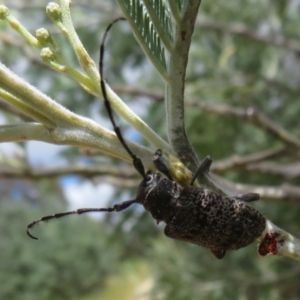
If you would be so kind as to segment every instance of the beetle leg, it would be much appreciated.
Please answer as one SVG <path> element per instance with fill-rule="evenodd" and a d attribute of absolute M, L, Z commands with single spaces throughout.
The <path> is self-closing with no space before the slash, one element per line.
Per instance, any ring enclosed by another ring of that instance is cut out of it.
<path fill-rule="evenodd" d="M 194 174 L 191 180 L 190 185 L 192 186 L 197 178 L 198 176 L 202 176 L 207 173 L 209 172 L 210 167 L 212 163 L 212 159 L 208 156 L 207 157 L 203 159 L 198 168 Z"/>
<path fill-rule="evenodd" d="M 238 201 L 247 202 L 251 202 L 256 201 L 260 199 L 260 195 L 256 193 L 244 193 L 246 194 L 241 194 L 234 196 L 228 198 L 230 198 Z"/>
<path fill-rule="evenodd" d="M 225 256 L 226 252 L 225 250 L 216 250 L 210 249 L 211 252 L 217 259 L 221 259 Z"/>
<path fill-rule="evenodd" d="M 172 181 L 174 181 L 172 176 L 165 162 L 162 158 L 162 152 L 159 148 L 155 153 L 152 160 L 153 160 L 153 163 L 157 169 L 159 171 L 165 175 L 166 177 Z"/>

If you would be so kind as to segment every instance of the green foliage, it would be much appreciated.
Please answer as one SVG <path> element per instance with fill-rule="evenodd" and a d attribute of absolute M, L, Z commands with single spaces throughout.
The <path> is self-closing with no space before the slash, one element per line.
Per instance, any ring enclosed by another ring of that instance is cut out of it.
<path fill-rule="evenodd" d="M 106 235 L 100 224 L 87 217 L 72 218 L 42 226 L 36 231 L 41 240 L 37 241 L 29 239 L 25 233 L 26 226 L 29 221 L 45 213 L 45 210 L 36 210 L 30 213 L 24 205 L 18 204 L 1 204 L 0 229 L 1 238 L 0 249 L 0 299 L 22 300 L 39 299 L 43 300 L 76 299 L 97 287 L 102 286 L 107 275 L 116 270 L 118 258 L 120 254 L 119 245 L 113 242 L 108 244 L 101 234 Z"/>

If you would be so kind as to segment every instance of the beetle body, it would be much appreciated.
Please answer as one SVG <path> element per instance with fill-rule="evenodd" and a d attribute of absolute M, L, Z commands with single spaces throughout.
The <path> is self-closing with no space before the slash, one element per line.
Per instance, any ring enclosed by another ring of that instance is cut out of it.
<path fill-rule="evenodd" d="M 143 205 L 150 213 L 157 222 L 165 222 L 166 226 L 164 231 L 165 235 L 171 238 L 184 241 L 204 247 L 209 248 L 214 255 L 218 258 L 222 258 L 227 250 L 236 250 L 244 247 L 255 241 L 262 233 L 265 228 L 266 220 L 264 216 L 255 209 L 251 207 L 237 197 L 228 197 L 222 196 L 210 190 L 193 186 L 183 188 L 174 181 L 162 177 L 156 172 L 149 171 L 146 178 L 140 184 L 137 197 L 137 202 Z"/>

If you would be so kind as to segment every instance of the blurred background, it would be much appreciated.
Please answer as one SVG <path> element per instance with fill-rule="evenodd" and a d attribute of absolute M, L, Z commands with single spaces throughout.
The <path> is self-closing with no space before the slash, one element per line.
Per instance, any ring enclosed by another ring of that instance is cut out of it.
<path fill-rule="evenodd" d="M 121 213 L 70 217 L 39 226 L 34 232 L 40 241 L 30 240 L 25 233 L 26 226 L 34 220 L 46 215 L 82 207 L 103 207 L 133 197 L 140 178 L 128 164 L 103 157 L 84 156 L 78 149 L 30 141 L 25 143 L 4 143 L 0 145 L 0 299 L 20 300 L 101 299 L 172 299 L 176 300 L 195 299 L 286 299 L 300 299 L 300 264 L 290 259 L 274 257 L 262 258 L 257 255 L 255 244 L 241 250 L 227 253 L 223 260 L 217 261 L 207 249 L 166 238 L 163 233 L 163 226 L 156 226 L 155 221 L 139 207 L 133 207 Z M 287 152 L 271 156 L 255 165 L 243 164 L 214 170 L 220 175 L 234 182 L 265 186 L 299 185 L 300 173 L 299 154 L 267 130 L 237 113 L 253 107 L 295 136 L 300 138 L 300 58 L 300 0 L 269 0 L 223 1 L 205 1 L 201 4 L 190 53 L 186 82 L 186 131 L 200 158 L 209 155 L 214 159 L 216 166 L 227 159 L 282 149 Z M 166 138 L 163 83 L 135 41 L 129 27 L 123 24 L 112 29 L 107 45 L 105 67 L 106 79 L 127 104 L 164 138 Z M 89 117 L 111 129 L 101 101 L 86 93 L 76 82 L 51 70 L 42 63 L 38 52 L 27 45 L 18 34 L 1 21 L 0 26 L 0 58 L 8 67 L 57 101 L 78 114 Z M 75 28 L 91 57 L 97 62 L 101 37 L 107 24 L 122 13 L 115 2 L 102 0 L 73 1 L 71 8 Z M 45 14 L 46 1 L 31 1 L 12 0 L 0 2 L 8 6 L 11 12 L 32 34 L 40 27 L 48 28 L 68 59 L 78 65 L 76 58 L 64 37 Z M 300 216 L 299 196 L 274 199 L 264 199 L 253 205 L 267 216 L 272 222 L 300 237 Z M 1 100 L 0 124 L 12 124 L 26 120 L 26 116 L 18 113 Z M 128 138 L 144 143 L 139 135 L 118 118 L 118 122 Z M 86 172 L 93 166 L 99 166 L 99 172 Z M 82 167 L 81 171 L 73 172 L 75 166 Z M 112 173 L 100 171 L 108 168 Z"/>

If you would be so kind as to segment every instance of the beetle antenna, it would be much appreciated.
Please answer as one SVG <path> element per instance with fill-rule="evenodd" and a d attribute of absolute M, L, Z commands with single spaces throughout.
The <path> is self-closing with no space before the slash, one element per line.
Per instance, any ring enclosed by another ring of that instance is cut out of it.
<path fill-rule="evenodd" d="M 34 221 L 28 225 L 26 231 L 27 235 L 33 239 L 39 240 L 38 239 L 30 233 L 31 229 L 32 229 L 37 225 L 41 223 L 71 215 L 78 215 L 86 213 L 95 212 L 118 212 L 126 209 L 132 204 L 137 202 L 135 198 L 134 200 L 130 200 L 115 204 L 113 207 L 105 208 L 83 208 L 72 211 L 60 213 L 52 214 L 54 215 L 45 216 L 38 220 Z"/>
<path fill-rule="evenodd" d="M 106 85 L 104 81 L 103 70 L 104 50 L 104 46 L 106 38 L 107 35 L 112 26 L 117 22 L 123 20 L 127 20 L 124 18 L 118 18 L 111 22 L 106 29 L 106 30 L 103 36 L 100 48 L 99 70 L 100 76 L 100 84 L 103 96 L 104 103 L 109 117 L 113 126 L 114 131 L 120 142 L 132 159 L 132 162 L 136 170 L 140 173 L 143 178 L 146 178 L 146 175 L 144 166 L 140 158 L 137 157 L 131 150 L 123 137 L 119 127 L 117 125 L 114 119 L 112 110 L 111 105 L 108 99 L 106 88 Z"/>

